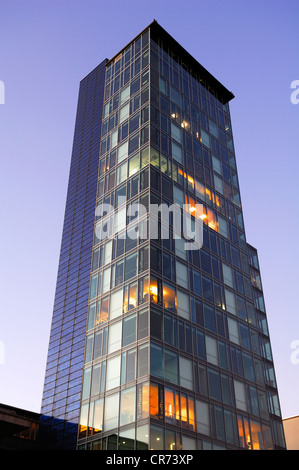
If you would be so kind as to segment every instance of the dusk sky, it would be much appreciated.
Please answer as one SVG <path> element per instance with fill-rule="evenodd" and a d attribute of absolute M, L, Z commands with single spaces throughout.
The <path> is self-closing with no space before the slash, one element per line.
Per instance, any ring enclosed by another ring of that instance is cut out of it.
<path fill-rule="evenodd" d="M 299 286 L 298 212 L 299 138 L 299 103 L 291 99 L 293 81 L 299 81 L 298 53 L 299 39 L 299 2 L 295 0 L 193 0 L 184 2 L 176 0 L 153 0 L 149 2 L 133 0 L 0 0 L 0 80 L 5 88 L 5 102 L 0 104 L 0 159 L 1 231 L 0 264 L 1 268 L 0 377 L 0 403 L 39 412 L 41 402 L 55 290 L 79 86 L 79 81 L 106 58 L 111 58 L 154 19 L 215 77 L 236 95 L 230 106 L 247 241 L 258 249 L 270 335 L 283 418 L 299 415 L 299 309 L 297 301 Z"/>

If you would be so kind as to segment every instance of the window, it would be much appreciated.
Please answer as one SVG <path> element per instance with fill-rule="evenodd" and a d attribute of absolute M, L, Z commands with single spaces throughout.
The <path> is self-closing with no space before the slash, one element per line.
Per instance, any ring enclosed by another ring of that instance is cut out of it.
<path fill-rule="evenodd" d="M 111 294 L 110 301 L 110 320 L 113 319 L 122 314 L 123 304 L 123 289 L 119 289 Z"/>
<path fill-rule="evenodd" d="M 220 178 L 216 175 L 214 175 L 214 180 L 215 190 L 221 193 L 222 195 L 223 193 L 223 184 L 221 178 Z"/>
<path fill-rule="evenodd" d="M 130 158 L 129 163 L 129 177 L 138 172 L 139 168 L 139 154 L 136 154 L 136 155 Z"/>
<path fill-rule="evenodd" d="M 124 309 L 125 313 L 137 307 L 137 282 L 135 282 L 125 287 Z"/>
<path fill-rule="evenodd" d="M 177 284 L 188 289 L 188 273 L 187 266 L 184 264 L 178 261 L 176 261 L 176 274 Z"/>
<path fill-rule="evenodd" d="M 90 288 L 90 292 L 89 299 L 91 300 L 95 298 L 97 294 L 98 282 L 98 274 L 91 276 Z"/>
<path fill-rule="evenodd" d="M 177 394 L 172 389 L 165 387 L 164 394 L 165 419 L 167 421 L 175 423 L 175 418 L 179 419 L 179 398 Z M 176 406 L 177 403 L 177 408 Z"/>
<path fill-rule="evenodd" d="M 227 222 L 222 217 L 218 216 L 219 233 L 225 237 L 228 238 L 228 231 Z"/>
<path fill-rule="evenodd" d="M 178 315 L 182 316 L 183 318 L 190 319 L 190 310 L 189 299 L 189 295 L 179 290 L 177 292 L 177 311 Z"/>
<path fill-rule="evenodd" d="M 102 365 L 98 364 L 92 367 L 91 383 L 90 396 L 93 396 L 98 394 L 99 392 L 99 382 L 101 370 L 101 366 Z"/>
<path fill-rule="evenodd" d="M 171 100 L 176 104 L 179 106 L 180 106 L 180 93 L 172 86 L 170 86 L 170 92 Z"/>
<path fill-rule="evenodd" d="M 164 442 L 164 432 L 163 428 L 157 426 L 151 425 L 150 428 L 150 449 L 153 450 L 161 450 L 165 449 Z"/>
<path fill-rule="evenodd" d="M 112 149 L 117 145 L 118 139 L 118 132 L 117 130 L 113 132 L 112 132 L 111 136 L 111 140 L 110 147 Z"/>
<path fill-rule="evenodd" d="M 175 251 L 176 255 L 180 257 L 185 260 L 187 259 L 187 251 L 185 248 L 185 240 L 182 238 L 177 238 L 175 241 Z"/>
<path fill-rule="evenodd" d="M 94 303 L 88 307 L 88 315 L 87 330 L 89 330 L 94 327 L 95 318 L 96 304 Z"/>
<path fill-rule="evenodd" d="M 234 342 L 234 343 L 238 344 L 240 343 L 239 339 L 238 322 L 230 318 L 228 318 L 228 323 L 229 337 L 230 341 Z"/>
<path fill-rule="evenodd" d="M 99 399 L 94 402 L 94 411 L 93 430 L 93 434 L 95 434 L 101 432 L 103 429 L 103 409 L 104 401 L 103 399 Z"/>
<path fill-rule="evenodd" d="M 90 405 L 86 404 L 81 407 L 80 415 L 79 428 L 79 438 L 86 437 L 88 421 L 88 412 L 89 406 Z"/>
<path fill-rule="evenodd" d="M 174 185 L 174 192 L 173 190 L 174 198 L 174 204 L 178 204 L 181 207 L 183 207 L 184 203 L 184 194 L 183 190 L 178 187 L 179 186 Z"/>
<path fill-rule="evenodd" d="M 119 124 L 120 124 L 124 121 L 129 117 L 129 111 L 130 111 L 129 107 L 129 103 L 127 103 L 120 109 L 119 114 Z"/>
<path fill-rule="evenodd" d="M 83 376 L 83 384 L 82 395 L 82 399 L 88 398 L 90 393 L 91 374 L 91 367 L 84 369 Z"/>
<path fill-rule="evenodd" d="M 115 234 L 120 231 L 124 229 L 126 226 L 126 207 L 124 207 L 120 209 L 115 213 L 114 233 Z"/>
<path fill-rule="evenodd" d="M 195 193 L 197 197 L 203 201 L 205 201 L 205 189 L 204 185 L 197 180 L 195 178 Z"/>
<path fill-rule="evenodd" d="M 136 313 L 134 314 L 129 316 L 123 319 L 123 338 L 122 345 L 123 347 L 128 345 L 131 343 L 136 341 L 136 333 L 137 317 Z"/>
<path fill-rule="evenodd" d="M 112 268 L 109 268 L 111 267 L 107 268 L 103 271 L 103 278 L 102 289 L 102 293 L 103 293 L 107 292 L 110 288 L 111 269 Z"/>
<path fill-rule="evenodd" d="M 188 389 L 193 390 L 193 374 L 192 361 L 188 359 L 181 356 L 179 360 L 180 368 L 180 386 Z"/>
<path fill-rule="evenodd" d="M 174 142 L 172 142 L 172 155 L 173 159 L 175 159 L 178 163 L 182 163 L 182 151 L 181 147 Z"/>
<path fill-rule="evenodd" d="M 122 353 L 121 362 L 121 384 L 123 384 L 127 382 L 129 382 L 136 379 L 136 349 L 134 348 Z"/>
<path fill-rule="evenodd" d="M 122 325 L 120 321 L 119 322 L 112 324 L 109 326 L 108 339 L 108 354 L 118 350 L 121 346 L 121 337 Z"/>
<path fill-rule="evenodd" d="M 135 432 L 135 428 L 124 431 L 122 430 L 119 436 L 119 440 L 118 447 L 114 447 L 115 449 L 122 450 L 134 450 Z M 112 438 L 108 437 L 108 440 Z"/>
<path fill-rule="evenodd" d="M 125 159 L 127 158 L 128 154 L 128 141 L 118 147 L 117 154 L 117 162 L 119 163 Z"/>
<path fill-rule="evenodd" d="M 117 172 L 116 183 L 117 185 L 123 182 L 127 177 L 127 162 L 125 162 L 117 168 Z"/>
<path fill-rule="evenodd" d="M 215 339 L 209 336 L 206 336 L 206 347 L 207 361 L 215 365 L 218 365 L 218 359 L 217 342 Z"/>
<path fill-rule="evenodd" d="M 179 127 L 172 123 L 171 126 L 171 134 L 172 138 L 176 140 L 177 142 L 181 143 L 181 129 Z"/>
<path fill-rule="evenodd" d="M 247 403 L 246 398 L 245 385 L 242 383 L 236 380 L 234 380 L 234 389 L 235 393 L 236 407 L 244 411 L 247 411 Z"/>
<path fill-rule="evenodd" d="M 151 375 L 158 377 L 163 379 L 163 371 L 164 367 L 163 354 L 162 347 L 154 344 L 151 344 L 150 349 L 150 371 Z"/>
<path fill-rule="evenodd" d="M 137 253 L 134 253 L 125 258 L 125 281 L 137 275 Z"/>
<path fill-rule="evenodd" d="M 106 385 L 106 391 L 110 390 L 120 385 L 120 355 L 111 358 L 107 360 Z"/>
<path fill-rule="evenodd" d="M 112 241 L 109 241 L 105 243 L 104 247 L 103 266 L 111 262 L 112 252 Z"/>
<path fill-rule="evenodd" d="M 203 144 L 209 148 L 210 148 L 210 138 L 209 136 L 205 131 L 201 130 L 201 140 Z"/>
<path fill-rule="evenodd" d="M 209 129 L 211 134 L 218 138 L 218 128 L 215 122 L 209 119 Z"/>
<path fill-rule="evenodd" d="M 135 404 L 136 400 L 136 391 L 135 386 L 131 388 L 126 390 L 121 391 L 120 402 L 120 426 L 124 425 L 129 424 L 135 421 L 136 408 Z"/>
<path fill-rule="evenodd" d="M 222 400 L 220 375 L 217 371 L 210 369 L 208 371 L 209 386 L 209 390 L 211 398 L 213 398 L 219 401 L 221 401 Z"/>
<path fill-rule="evenodd" d="M 117 427 L 118 426 L 119 410 L 119 395 L 118 393 L 111 396 L 107 396 L 105 399 L 104 416 L 104 431 L 107 431 Z"/>
<path fill-rule="evenodd" d="M 100 357 L 104 354 L 106 353 L 106 340 L 107 328 L 103 328 L 95 333 L 94 343 L 93 360 L 94 360 Z"/>
<path fill-rule="evenodd" d="M 148 450 L 149 434 L 149 429 L 148 425 L 143 425 L 145 426 L 141 426 L 137 427 L 136 432 L 136 449 L 139 450 Z"/>
<path fill-rule="evenodd" d="M 155 384 L 151 384 L 150 387 L 150 415 L 158 418 L 160 410 L 159 405 L 159 386 Z"/>
<path fill-rule="evenodd" d="M 123 89 L 120 93 L 120 105 L 122 105 L 124 103 L 129 99 L 130 95 L 130 86 L 127 86 L 127 87 Z"/>
<path fill-rule="evenodd" d="M 195 450 L 197 449 L 196 444 L 196 439 L 192 438 L 188 436 L 182 435 L 182 450 Z"/>
<path fill-rule="evenodd" d="M 144 376 L 148 374 L 148 344 L 144 344 L 146 345 L 139 346 L 138 349 L 138 359 L 137 374 L 138 378 Z"/>
<path fill-rule="evenodd" d="M 164 308 L 171 311 L 176 312 L 176 305 L 177 301 L 176 296 L 176 292 L 175 288 L 168 284 L 164 283 L 163 284 L 163 304 Z"/>
<path fill-rule="evenodd" d="M 97 302 L 97 312 L 95 326 L 97 326 L 108 321 L 109 307 L 109 296 L 108 296 L 104 298 L 103 298 Z"/>
<path fill-rule="evenodd" d="M 165 349 L 164 354 L 165 374 L 165 380 L 175 384 L 178 384 L 178 358 L 177 354 Z"/>
<path fill-rule="evenodd" d="M 196 405 L 197 427 L 197 432 L 206 435 L 210 435 L 210 424 L 209 407 L 207 403 L 197 400 L 196 401 Z"/>
<path fill-rule="evenodd" d="M 225 294 L 226 310 L 230 313 L 234 315 L 236 315 L 236 309 L 235 296 L 233 292 L 232 292 L 227 289 L 225 289 Z"/>
<path fill-rule="evenodd" d="M 229 266 L 224 263 L 222 263 L 223 273 L 223 280 L 226 285 L 233 288 L 233 279 L 232 270 Z"/>

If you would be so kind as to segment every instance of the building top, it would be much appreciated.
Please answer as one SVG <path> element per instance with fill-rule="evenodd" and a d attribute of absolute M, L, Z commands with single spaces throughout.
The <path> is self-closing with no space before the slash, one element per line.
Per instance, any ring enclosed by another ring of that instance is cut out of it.
<path fill-rule="evenodd" d="M 173 59 L 179 62 L 182 67 L 187 71 L 196 79 L 212 94 L 220 101 L 225 104 L 234 98 L 234 95 L 223 85 L 180 45 L 165 29 L 160 26 L 156 20 L 152 20 L 154 21 L 148 26 L 131 41 L 109 60 L 107 62 L 107 66 L 113 62 L 121 53 L 127 49 L 129 45 L 148 30 L 150 31 L 150 38 L 168 52 L 171 51 Z"/>

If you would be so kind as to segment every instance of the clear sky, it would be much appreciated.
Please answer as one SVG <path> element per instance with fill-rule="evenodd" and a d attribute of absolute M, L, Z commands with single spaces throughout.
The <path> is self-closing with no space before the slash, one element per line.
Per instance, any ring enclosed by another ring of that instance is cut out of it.
<path fill-rule="evenodd" d="M 206 68 L 236 96 L 231 103 L 232 121 L 244 216 L 248 242 L 258 249 L 273 353 L 283 418 L 299 414 L 299 355 L 291 346 L 296 343 L 299 351 L 298 263 L 298 176 L 299 172 L 298 145 L 299 104 L 291 103 L 291 82 L 299 79 L 298 56 L 298 39 L 299 4 L 297 0 L 188 0 L 154 0 L 147 2 L 140 0 L 0 0 L 0 80 L 5 86 L 5 104 L 0 104 L 0 195 L 1 199 L 0 292 L 0 403 L 39 412 L 41 401 L 55 289 L 79 85 L 80 80 L 103 60 L 111 57 L 155 19 Z"/>

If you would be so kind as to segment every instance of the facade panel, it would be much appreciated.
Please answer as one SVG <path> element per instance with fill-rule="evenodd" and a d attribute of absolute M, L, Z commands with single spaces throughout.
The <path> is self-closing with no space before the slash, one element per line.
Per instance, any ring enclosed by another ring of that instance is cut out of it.
<path fill-rule="evenodd" d="M 83 362 L 86 326 L 86 319 L 93 234 L 94 214 L 98 172 L 98 157 L 100 145 L 102 108 L 104 87 L 105 60 L 81 82 L 80 86 L 72 155 L 62 238 L 52 322 L 41 412 L 42 416 L 40 430 L 40 436 L 46 445 L 74 450 L 76 443 L 80 404 Z"/>

